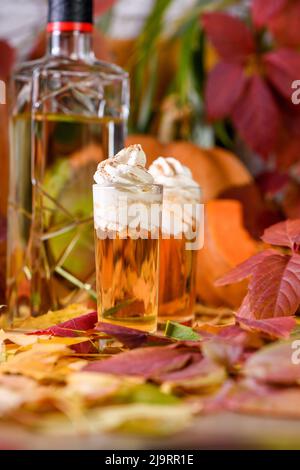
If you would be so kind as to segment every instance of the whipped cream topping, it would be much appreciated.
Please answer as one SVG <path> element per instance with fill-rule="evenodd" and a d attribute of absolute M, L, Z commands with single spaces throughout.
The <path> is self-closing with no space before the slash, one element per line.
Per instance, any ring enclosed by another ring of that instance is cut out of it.
<path fill-rule="evenodd" d="M 149 169 L 149 173 L 154 177 L 156 184 L 161 184 L 167 187 L 180 186 L 199 186 L 193 179 L 191 170 L 186 166 L 182 165 L 179 161 L 172 157 L 158 157 L 152 164 Z"/>
<path fill-rule="evenodd" d="M 193 178 L 191 170 L 186 166 L 182 165 L 178 160 L 172 157 L 158 157 L 150 166 L 149 171 L 153 177 L 156 184 L 161 184 L 164 188 L 162 227 L 163 233 L 177 235 L 182 232 L 189 232 L 195 224 L 196 214 L 196 206 L 200 201 L 200 186 Z"/>
<path fill-rule="evenodd" d="M 195 200 L 199 200 L 199 194 L 200 188 L 197 182 L 193 178 L 191 170 L 186 166 L 182 165 L 178 160 L 172 157 L 158 157 L 152 164 L 149 169 L 149 172 L 153 177 L 156 184 L 160 184 L 164 186 L 166 196 L 171 197 L 179 203 L 183 203 L 187 201 Z M 172 191 L 173 188 L 176 191 Z"/>
<path fill-rule="evenodd" d="M 136 144 L 123 149 L 113 157 L 103 161 L 99 164 L 94 179 L 97 184 L 93 186 L 94 203 L 94 220 L 98 238 L 102 238 L 108 232 L 116 232 L 122 235 L 139 231 L 146 232 L 155 230 L 159 230 L 162 195 L 158 187 L 153 187 L 154 181 L 154 177 L 146 170 L 146 156 L 140 144 Z"/>
<path fill-rule="evenodd" d="M 113 184 L 119 186 L 134 185 L 132 186 L 145 185 L 152 185 L 154 182 L 154 177 L 146 170 L 146 156 L 140 144 L 135 144 L 123 149 L 113 157 L 105 160 L 100 163 L 94 176 L 94 179 L 97 184 L 104 185 Z"/>

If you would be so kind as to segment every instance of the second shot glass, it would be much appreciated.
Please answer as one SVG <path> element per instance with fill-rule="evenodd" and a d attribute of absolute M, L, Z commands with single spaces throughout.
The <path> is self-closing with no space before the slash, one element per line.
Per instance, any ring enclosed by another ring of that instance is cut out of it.
<path fill-rule="evenodd" d="M 163 328 L 169 319 L 184 324 L 190 325 L 194 317 L 194 312 L 196 296 L 196 280 L 197 254 L 203 243 L 203 206 L 201 202 L 201 190 L 198 186 L 174 188 L 164 187 L 164 193 L 160 263 L 159 309 L 158 318 L 159 323 Z"/>

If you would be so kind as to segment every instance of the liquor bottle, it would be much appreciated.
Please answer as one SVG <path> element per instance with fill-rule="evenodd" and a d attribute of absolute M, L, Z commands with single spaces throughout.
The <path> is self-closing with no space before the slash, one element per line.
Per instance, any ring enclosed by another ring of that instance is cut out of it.
<path fill-rule="evenodd" d="M 8 217 L 7 289 L 9 321 L 33 315 L 37 316 L 50 310 L 62 308 L 71 303 L 86 302 L 90 299 L 95 299 L 94 282 L 95 273 L 91 183 L 98 162 L 114 154 L 123 147 L 129 108 L 129 94 L 128 75 L 119 66 L 96 60 L 92 49 L 93 13 L 93 0 L 49 0 L 48 41 L 48 50 L 44 58 L 37 61 L 25 63 L 15 72 L 13 80 L 13 103 L 11 115 L 11 134 L 10 183 Z"/>

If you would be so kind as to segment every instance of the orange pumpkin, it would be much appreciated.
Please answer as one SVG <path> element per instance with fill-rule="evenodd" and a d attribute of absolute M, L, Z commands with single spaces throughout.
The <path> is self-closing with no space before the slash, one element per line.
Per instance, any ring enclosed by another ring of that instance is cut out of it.
<path fill-rule="evenodd" d="M 191 142 L 179 141 L 172 142 L 168 144 L 162 144 L 153 136 L 141 134 L 139 135 L 132 135 L 127 138 L 126 145 L 131 145 L 136 143 L 140 143 L 144 149 L 148 160 L 149 165 L 159 156 L 171 156 L 177 159 L 182 163 L 190 168 L 196 181 L 198 182 L 202 189 L 204 202 L 215 198 L 228 189 L 234 186 L 242 186 L 252 183 L 252 177 L 246 168 L 234 154 L 226 150 L 220 148 L 206 149 L 201 148 Z"/>
<path fill-rule="evenodd" d="M 239 283 L 223 287 L 217 287 L 214 285 L 215 281 L 226 273 L 232 268 L 257 252 L 259 248 L 258 244 L 249 234 L 245 229 L 243 225 L 243 211 L 240 202 L 233 200 L 212 200 L 207 202 L 205 206 L 204 247 L 198 252 L 197 271 L 197 292 L 198 296 L 203 302 L 212 306 L 227 306 L 235 309 L 239 307 L 247 290 L 247 281 L 243 281 Z"/>

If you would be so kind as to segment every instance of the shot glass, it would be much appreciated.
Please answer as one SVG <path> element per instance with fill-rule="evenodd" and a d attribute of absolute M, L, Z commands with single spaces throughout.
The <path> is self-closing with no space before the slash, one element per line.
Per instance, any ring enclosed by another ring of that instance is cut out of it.
<path fill-rule="evenodd" d="M 119 186 L 113 185 L 104 186 L 96 184 L 93 187 L 95 239 L 97 301 L 99 321 L 138 329 L 149 332 L 155 332 L 157 327 L 158 307 L 159 270 L 159 253 L 161 233 L 162 198 L 163 191 L 160 185 Z"/>
<path fill-rule="evenodd" d="M 160 251 L 159 311 L 158 316 L 159 325 L 163 327 L 169 319 L 189 326 L 193 322 L 196 294 L 196 278 L 197 256 L 199 250 L 203 244 L 203 206 L 201 202 L 201 188 L 193 186 L 194 187 L 174 188 L 164 187 L 164 194 L 162 218 L 162 237 Z"/>

